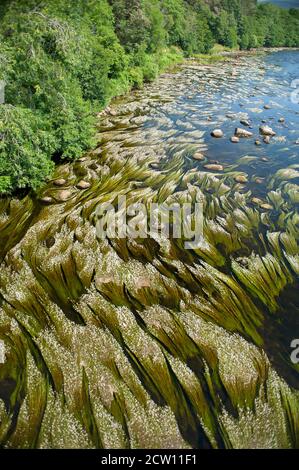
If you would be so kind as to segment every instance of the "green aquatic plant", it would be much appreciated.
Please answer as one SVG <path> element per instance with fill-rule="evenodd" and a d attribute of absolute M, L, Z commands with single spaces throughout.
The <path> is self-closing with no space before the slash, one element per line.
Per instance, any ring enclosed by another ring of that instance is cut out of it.
<path fill-rule="evenodd" d="M 5 347 L 6 363 L 0 366 L 0 446 L 13 448 L 237 448 L 254 447 L 281 448 L 298 447 L 298 415 L 297 366 L 291 363 L 281 332 L 290 327 L 297 313 L 296 292 L 299 272 L 297 186 L 293 167 L 285 172 L 273 162 L 274 171 L 258 187 L 255 181 L 257 158 L 247 156 L 217 172 L 205 168 L 207 156 L 194 160 L 194 152 L 206 152 L 202 131 L 197 129 L 199 120 L 207 117 L 190 103 L 188 123 L 172 101 L 182 92 L 177 81 L 171 88 L 167 76 L 155 84 L 117 101 L 99 120 L 98 147 L 76 163 L 58 166 L 52 179 L 34 195 L 0 201 L 0 338 Z M 99 219 L 109 225 L 112 214 L 100 212 L 106 202 L 121 216 L 125 210 L 118 202 L 120 197 L 126 197 L 128 205 L 142 203 L 148 212 L 153 204 L 190 204 L 192 228 L 196 229 L 194 204 L 201 203 L 204 216 L 203 229 L 198 244 L 188 251 L 184 243 L 190 239 L 186 231 L 180 239 L 152 232 L 143 212 L 138 218 L 144 232 L 137 238 L 110 233 L 103 238 L 98 229 Z M 201 83 L 199 65 L 189 65 L 184 73 L 200 87 Z M 169 116 L 173 113 L 184 131 L 175 133 Z M 247 183 L 238 182 L 238 175 L 246 176 Z M 204 74 L 211 78 L 215 71 L 205 69 Z"/>

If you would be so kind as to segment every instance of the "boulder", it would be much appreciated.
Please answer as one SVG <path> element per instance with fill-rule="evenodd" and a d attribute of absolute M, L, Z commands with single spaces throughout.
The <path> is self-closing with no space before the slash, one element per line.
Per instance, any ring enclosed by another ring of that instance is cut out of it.
<path fill-rule="evenodd" d="M 98 169 L 98 166 L 95 162 L 93 163 L 88 167 L 91 169 L 95 171 Z"/>
<path fill-rule="evenodd" d="M 152 162 L 154 163 L 150 163 L 149 166 L 151 169 L 158 170 L 160 166 L 159 163 L 158 163 Z"/>
<path fill-rule="evenodd" d="M 253 136 L 253 133 L 244 129 L 240 128 L 236 128 L 235 132 L 235 136 L 241 138 L 249 138 Z"/>
<path fill-rule="evenodd" d="M 224 135 L 223 131 L 220 129 L 216 129 L 211 132 L 212 137 L 218 138 L 222 138 Z"/>
<path fill-rule="evenodd" d="M 247 127 L 250 127 L 250 122 L 247 120 L 244 119 L 240 121 L 241 124 Z"/>
<path fill-rule="evenodd" d="M 239 143 L 240 141 L 239 137 L 235 136 L 232 136 L 230 140 L 231 140 L 232 143 Z"/>
<path fill-rule="evenodd" d="M 45 240 L 45 244 L 47 248 L 52 248 L 55 244 L 55 238 L 51 236 Z"/>
<path fill-rule="evenodd" d="M 56 196 L 57 201 L 61 202 L 65 202 L 66 201 L 72 196 L 72 192 L 69 190 L 62 190 L 61 192 L 60 190 Z"/>
<path fill-rule="evenodd" d="M 50 204 L 54 202 L 53 198 L 49 196 L 45 196 L 45 197 L 40 198 L 40 202 L 44 204 Z"/>
<path fill-rule="evenodd" d="M 227 113 L 226 116 L 228 118 L 233 120 L 237 119 L 238 115 L 236 114 L 231 113 Z"/>
<path fill-rule="evenodd" d="M 244 184 L 248 182 L 248 180 L 246 176 L 244 175 L 238 175 L 234 177 L 234 179 L 237 183 L 241 183 Z"/>
<path fill-rule="evenodd" d="M 53 183 L 54 185 L 59 187 L 63 186 L 68 182 L 65 179 L 61 178 L 56 180 Z"/>
<path fill-rule="evenodd" d="M 193 159 L 198 161 L 202 161 L 206 158 L 205 157 L 202 153 L 198 152 L 197 152 L 193 155 Z"/>
<path fill-rule="evenodd" d="M 82 180 L 77 184 L 77 188 L 81 190 L 85 190 L 89 188 L 90 188 L 91 184 L 89 182 Z"/>
<path fill-rule="evenodd" d="M 203 167 L 206 169 L 212 171 L 223 171 L 224 167 L 222 165 L 218 164 L 208 164 Z"/>
<path fill-rule="evenodd" d="M 259 130 L 261 135 L 266 136 L 275 136 L 276 134 L 271 127 L 264 125 L 266 126 L 260 126 L 260 129 Z"/>
<path fill-rule="evenodd" d="M 268 211 L 273 210 L 273 206 L 267 203 L 262 203 L 261 205 L 260 203 L 260 208 Z"/>

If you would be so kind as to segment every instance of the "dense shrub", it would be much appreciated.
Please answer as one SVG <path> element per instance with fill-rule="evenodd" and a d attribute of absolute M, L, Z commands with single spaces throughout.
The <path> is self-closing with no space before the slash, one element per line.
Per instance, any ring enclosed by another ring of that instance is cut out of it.
<path fill-rule="evenodd" d="M 28 187 L 37 188 L 41 181 L 50 175 L 53 168 L 53 163 L 49 157 L 56 151 L 56 139 L 51 128 L 38 114 L 27 108 L 15 107 L 11 105 L 1 105 L 0 111 L 0 192 L 7 192 L 17 187 L 22 188 Z"/>

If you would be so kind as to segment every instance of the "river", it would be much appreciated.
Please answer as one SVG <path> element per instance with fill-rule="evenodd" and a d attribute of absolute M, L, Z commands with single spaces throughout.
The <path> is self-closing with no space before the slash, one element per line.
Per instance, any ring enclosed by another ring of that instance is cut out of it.
<path fill-rule="evenodd" d="M 299 51 L 280 51 L 261 55 L 237 55 L 217 64 L 203 65 L 191 60 L 127 96 L 116 99 L 98 119 L 97 147 L 75 163 L 58 165 L 52 179 L 36 194 L 0 200 L 0 345 L 5 356 L 0 368 L 0 443 L 3 447 L 76 448 L 282 448 L 299 446 L 299 369 L 294 342 L 299 336 L 298 276 L 299 272 L 298 226 L 299 180 Z M 190 223 L 195 224 L 195 208 L 199 201 L 203 217 L 200 241 L 191 249 L 185 248 L 189 237 L 149 233 L 147 216 L 153 205 L 191 205 Z M 120 196 L 127 200 L 130 221 L 141 203 L 146 212 L 138 215 L 145 233 L 136 237 L 131 234 L 99 237 L 99 219 L 106 227 L 110 220 L 103 208 L 106 203 L 119 215 L 124 210 L 118 204 Z M 253 135 L 232 143 L 236 127 Z M 221 139 L 211 136 L 215 129 L 223 131 Z"/>

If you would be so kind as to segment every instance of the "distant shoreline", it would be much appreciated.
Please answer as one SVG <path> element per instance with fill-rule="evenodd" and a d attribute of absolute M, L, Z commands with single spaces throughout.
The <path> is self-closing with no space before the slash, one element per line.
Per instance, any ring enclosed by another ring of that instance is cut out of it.
<path fill-rule="evenodd" d="M 248 55 L 257 53 L 262 52 L 270 52 L 291 51 L 299 51 L 299 47 L 272 47 L 266 48 L 268 47 L 263 47 L 261 48 L 257 48 L 246 50 L 240 50 L 224 51 L 219 53 L 219 55 L 227 56 L 234 55 Z"/>

